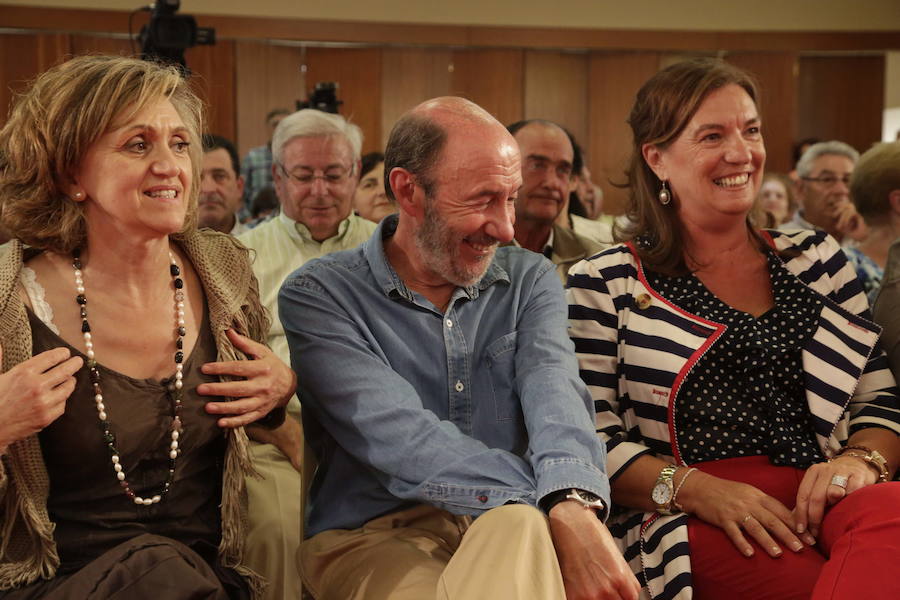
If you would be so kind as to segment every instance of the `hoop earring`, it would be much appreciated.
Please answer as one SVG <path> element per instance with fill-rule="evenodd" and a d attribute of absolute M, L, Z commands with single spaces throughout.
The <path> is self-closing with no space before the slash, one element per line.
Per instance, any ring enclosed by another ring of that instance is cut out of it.
<path fill-rule="evenodd" d="M 665 179 L 661 183 L 661 188 L 658 193 L 659 202 L 663 205 L 668 205 L 671 200 L 671 194 L 668 188 Z"/>

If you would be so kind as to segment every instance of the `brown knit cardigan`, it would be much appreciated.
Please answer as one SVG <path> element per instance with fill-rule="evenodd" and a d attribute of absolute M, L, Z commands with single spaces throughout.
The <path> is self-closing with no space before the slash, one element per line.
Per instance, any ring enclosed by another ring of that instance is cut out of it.
<path fill-rule="evenodd" d="M 0 590 L 29 584 L 41 577 L 48 579 L 55 575 L 59 560 L 53 536 L 54 525 L 49 519 L 46 506 L 49 490 L 49 481 L 37 434 L 10 444 L 0 463 L 0 509 L 3 513 L 0 528 Z M 210 325 L 216 342 L 218 360 L 223 361 L 246 358 L 229 343 L 225 330 L 230 328 L 264 344 L 269 326 L 268 315 L 259 302 L 257 283 L 250 266 L 248 251 L 230 236 L 205 230 L 172 236 L 173 241 L 181 246 L 196 270 L 206 297 Z M 223 565 L 234 569 L 248 580 L 255 597 L 259 596 L 265 584 L 261 577 L 242 565 L 243 547 L 247 501 L 244 476 L 253 473 L 248 452 L 248 438 L 243 428 L 228 429 L 221 507 L 222 531 L 219 553 Z M 18 240 L 0 247 L 0 342 L 3 350 L 2 372 L 29 358 L 32 352 L 31 332 L 25 307 L 17 291 L 24 249 Z"/>

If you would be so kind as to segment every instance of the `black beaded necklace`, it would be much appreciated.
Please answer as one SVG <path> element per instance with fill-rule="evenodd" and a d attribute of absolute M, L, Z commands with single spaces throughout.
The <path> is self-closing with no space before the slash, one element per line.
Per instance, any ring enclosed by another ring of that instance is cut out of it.
<path fill-rule="evenodd" d="M 125 494 L 137 505 L 149 506 L 158 503 L 169 492 L 174 481 L 176 460 L 179 453 L 179 440 L 183 428 L 181 416 L 182 411 L 183 365 L 183 339 L 186 333 L 184 312 L 185 302 L 184 284 L 174 257 L 170 252 L 170 272 L 173 282 L 176 322 L 176 349 L 174 360 L 176 367 L 174 389 L 170 394 L 172 413 L 172 423 L 170 427 L 169 462 L 168 476 L 160 492 L 150 497 L 144 498 L 136 495 L 127 479 L 116 444 L 116 437 L 110 428 L 102 391 L 100 373 L 95 357 L 87 313 L 87 299 L 85 295 L 80 248 L 73 251 L 73 264 L 77 294 L 76 301 L 79 306 L 86 352 L 88 368 L 104 442 L 107 446 L 115 475 Z"/>

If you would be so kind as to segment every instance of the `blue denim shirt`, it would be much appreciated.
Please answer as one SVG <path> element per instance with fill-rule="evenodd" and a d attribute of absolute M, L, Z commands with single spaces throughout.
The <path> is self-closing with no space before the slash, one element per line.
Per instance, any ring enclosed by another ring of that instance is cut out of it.
<path fill-rule="evenodd" d="M 456 514 L 477 515 L 509 502 L 534 504 L 553 491 L 574 487 L 597 494 L 609 505 L 609 484 L 604 470 L 605 450 L 595 433 L 592 400 L 579 376 L 573 345 L 567 335 L 567 305 L 553 264 L 538 254 L 518 248 L 500 248 L 482 280 L 471 288 L 456 288 L 445 312 L 405 286 L 387 260 L 382 240 L 393 234 L 398 217 L 387 217 L 364 245 L 311 261 L 286 278 L 279 295 L 279 309 L 299 384 L 307 439 L 321 462 L 310 491 L 307 535 L 335 528 L 353 529 L 378 516 L 425 502 Z"/>

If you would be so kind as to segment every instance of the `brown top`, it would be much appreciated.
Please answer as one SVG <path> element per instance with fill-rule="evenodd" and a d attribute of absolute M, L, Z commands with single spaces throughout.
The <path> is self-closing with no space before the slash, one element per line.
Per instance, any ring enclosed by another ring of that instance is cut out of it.
<path fill-rule="evenodd" d="M 173 538 L 197 550 L 199 542 L 208 542 L 204 547 L 217 547 L 220 536 L 221 461 L 226 443 L 214 416 L 203 410 L 206 402 L 217 398 L 203 398 L 196 393 L 197 384 L 216 380 L 198 370 L 202 363 L 216 361 L 216 348 L 205 316 L 195 345 L 184 364 L 183 411 L 184 432 L 179 441 L 180 454 L 176 462 L 176 476 L 170 491 L 158 505 L 138 506 L 124 494 L 116 478 L 107 448 L 102 438 L 87 367 L 76 373 L 76 388 L 68 400 L 64 414 L 38 435 L 50 479 L 50 493 L 47 504 L 50 520 L 57 524 L 54 534 L 63 572 L 79 568 L 109 549 L 145 532 Z M 146 498 L 160 492 L 168 475 L 171 410 L 172 377 L 162 380 L 133 378 L 98 364 L 111 430 L 116 434 L 121 463 L 136 494 Z M 29 310 L 34 355 L 63 345 L 87 361 L 86 357 L 47 327 Z"/>
<path fill-rule="evenodd" d="M 38 436 L 33 435 L 11 444 L 0 460 L 0 512 L 3 516 L 0 534 L 0 590 L 25 585 L 41 577 L 53 578 L 59 565 L 59 557 L 46 503 L 49 496 L 49 480 Z M 233 347 L 225 332 L 230 328 L 264 344 L 269 327 L 268 315 L 259 302 L 258 288 L 249 263 L 249 252 L 231 236 L 205 230 L 193 231 L 171 237 L 184 250 L 200 278 L 208 308 L 207 314 L 219 361 L 238 360 L 244 356 Z M 241 427 L 225 431 L 226 445 L 222 483 L 221 520 L 221 540 L 218 547 L 218 558 L 223 566 L 233 568 L 249 581 L 254 597 L 261 596 L 264 584 L 260 577 L 241 564 L 246 518 L 246 499 L 245 478 L 251 471 L 247 435 Z M 24 304 L 17 292 L 24 251 L 21 242 L 14 240 L 0 248 L 0 338 L 3 344 L 2 371 L 8 370 L 32 355 L 31 328 Z"/>

